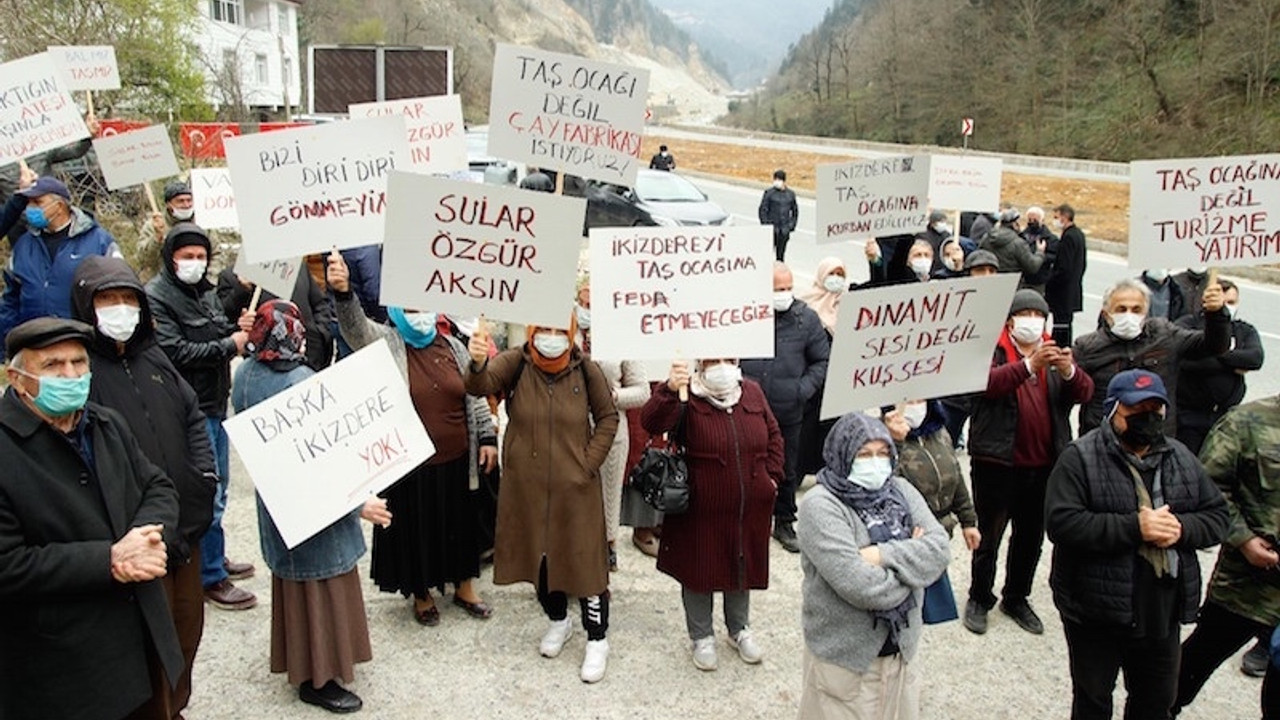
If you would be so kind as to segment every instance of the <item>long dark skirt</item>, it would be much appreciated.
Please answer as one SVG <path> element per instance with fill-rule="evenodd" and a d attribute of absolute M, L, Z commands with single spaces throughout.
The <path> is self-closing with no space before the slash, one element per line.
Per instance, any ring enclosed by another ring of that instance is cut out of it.
<path fill-rule="evenodd" d="M 381 591 L 424 597 L 433 588 L 443 593 L 445 583 L 454 584 L 479 576 L 481 531 L 477 518 L 477 492 L 468 488 L 469 461 L 466 455 L 459 459 L 438 465 L 422 465 L 384 492 L 393 520 L 389 528 L 374 527 L 371 575 Z"/>
<path fill-rule="evenodd" d="M 319 688 L 332 679 L 350 683 L 354 678 L 354 664 L 370 661 L 372 656 L 367 622 L 358 571 L 354 569 L 335 578 L 307 581 L 288 581 L 272 575 L 272 605 L 270 670 L 274 673 L 288 673 L 288 682 L 295 687 L 308 680 Z"/>

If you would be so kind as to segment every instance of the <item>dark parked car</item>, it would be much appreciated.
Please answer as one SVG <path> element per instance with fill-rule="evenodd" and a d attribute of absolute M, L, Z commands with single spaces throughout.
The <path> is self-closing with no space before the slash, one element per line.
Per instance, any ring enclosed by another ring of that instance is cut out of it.
<path fill-rule="evenodd" d="M 584 187 L 574 188 L 575 183 L 566 183 L 566 194 L 583 195 L 587 200 L 586 228 L 634 226 L 716 226 L 729 224 L 730 215 L 688 180 L 675 172 L 640 169 L 634 189 L 596 181 L 587 181 Z"/>

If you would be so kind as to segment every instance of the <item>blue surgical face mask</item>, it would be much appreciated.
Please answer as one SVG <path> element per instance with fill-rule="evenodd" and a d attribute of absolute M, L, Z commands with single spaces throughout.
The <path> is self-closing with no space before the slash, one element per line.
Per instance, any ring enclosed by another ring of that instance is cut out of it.
<path fill-rule="evenodd" d="M 29 206 L 25 209 L 24 218 L 28 227 L 34 230 L 40 231 L 48 228 L 50 223 L 42 208 L 35 206 Z"/>
<path fill-rule="evenodd" d="M 84 406 L 89 396 L 91 381 L 91 373 L 87 372 L 78 378 L 68 378 L 56 376 L 38 376 L 18 369 L 19 374 L 39 380 L 39 392 L 32 399 L 35 406 L 44 414 L 51 417 L 62 417 L 81 410 Z"/>
<path fill-rule="evenodd" d="M 853 463 L 848 478 L 854 484 L 872 491 L 879 490 L 887 481 L 893 470 L 890 458 L 877 456 L 870 458 L 856 458 Z"/>

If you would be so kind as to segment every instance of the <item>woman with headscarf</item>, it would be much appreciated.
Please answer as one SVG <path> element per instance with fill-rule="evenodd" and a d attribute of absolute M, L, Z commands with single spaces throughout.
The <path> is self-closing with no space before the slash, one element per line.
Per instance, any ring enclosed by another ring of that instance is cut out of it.
<path fill-rule="evenodd" d="M 612 446 L 601 470 L 602 490 L 604 494 L 604 509 L 610 571 L 617 571 L 616 539 L 620 529 L 624 482 L 630 442 L 627 411 L 643 406 L 650 396 L 650 389 L 643 364 L 638 361 L 597 361 L 598 366 L 608 380 L 614 402 L 618 410 L 619 427 L 614 437 Z M 580 279 L 575 308 L 575 318 L 578 324 L 578 345 L 589 357 L 591 353 L 590 279 L 584 276 Z"/>
<path fill-rule="evenodd" d="M 857 412 L 840 417 L 824 446 L 825 467 L 818 473 L 818 483 L 799 506 L 797 530 L 804 576 L 802 618 L 806 648 L 800 717 L 806 720 L 817 718 L 889 718 L 913 720 L 919 717 L 919 678 L 913 662 L 921 634 L 923 589 L 941 577 L 950 557 L 947 535 L 918 491 L 896 473 L 897 451 L 887 428 L 879 421 Z"/>
<path fill-rule="evenodd" d="M 572 338 L 577 336 L 577 319 L 570 316 L 568 330 L 531 326 L 527 332 L 528 342 L 489 358 L 486 328 L 475 332 L 468 347 L 471 361 L 465 387 L 477 396 L 505 393 L 508 422 L 503 441 L 503 481 L 500 488 L 494 560 L 494 584 L 533 583 L 550 624 L 540 643 L 540 653 L 549 659 L 558 656 L 574 630 L 568 610 L 568 595 L 578 596 L 588 641 L 579 677 L 590 684 L 603 679 L 608 659 L 608 556 L 600 474 L 619 424 L 610 384 L 597 365 L 575 347 Z"/>
<path fill-rule="evenodd" d="M 257 505 L 261 551 L 272 573 L 272 609 L 270 670 L 274 673 L 288 673 L 288 683 L 298 687 L 300 700 L 340 714 L 361 709 L 362 700 L 337 682 L 352 683 L 355 664 L 369 661 L 372 655 L 357 562 L 366 550 L 360 517 L 385 529 L 392 517 L 384 500 L 371 497 L 364 505 L 289 551 L 259 495 Z M 305 327 L 298 306 L 283 300 L 272 300 L 258 307 L 248 341 L 249 356 L 237 369 L 231 401 L 237 414 L 312 376 L 305 352 Z"/>
<path fill-rule="evenodd" d="M 335 294 L 340 330 L 344 339 L 356 351 L 384 338 L 407 382 L 414 407 L 435 447 L 435 454 L 383 493 L 398 521 L 391 529 L 374 529 L 371 575 L 381 590 L 413 597 L 413 614 L 418 623 L 428 627 L 440 624 L 440 612 L 430 591 L 434 588 L 443 595 L 445 584 L 455 585 L 452 603 L 476 619 L 488 619 L 494 611 L 480 596 L 472 581 L 479 576 L 482 544 L 479 516 L 479 473 L 497 464 L 496 429 L 485 398 L 467 394 L 463 381 L 469 358 L 463 345 L 448 334 L 437 331 L 437 314 L 387 307 L 392 326 L 369 321 L 351 287 L 342 256 L 334 252 L 329 259 L 328 281 Z"/>
<path fill-rule="evenodd" d="M 798 292 L 797 297 L 817 313 L 829 335 L 834 335 L 836 326 L 838 308 L 841 300 L 849 287 L 846 267 L 839 257 L 830 256 L 822 259 L 817 267 L 814 280 L 810 288 Z"/>
<path fill-rule="evenodd" d="M 703 359 L 692 376 L 686 361 L 673 361 L 667 382 L 660 384 L 642 410 L 642 424 L 650 434 L 674 433 L 674 442 L 683 448 L 689 472 L 690 504 L 686 513 L 665 516 L 657 568 L 680 582 L 687 629 L 692 645 L 692 662 L 699 670 L 712 671 L 718 667 L 713 619 L 714 593 L 721 592 L 729 644 L 748 665 L 760 663 L 764 655 L 752 635 L 749 622 L 749 590 L 768 588 L 770 531 L 777 486 L 783 479 L 783 438 L 760 385 L 743 377 L 735 359 Z M 680 402 L 679 393 L 687 387 L 689 394 L 687 403 Z"/>

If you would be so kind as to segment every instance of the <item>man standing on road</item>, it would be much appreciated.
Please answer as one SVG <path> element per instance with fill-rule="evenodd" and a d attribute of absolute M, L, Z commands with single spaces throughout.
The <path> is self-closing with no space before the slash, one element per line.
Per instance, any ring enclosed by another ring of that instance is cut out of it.
<path fill-rule="evenodd" d="M 1075 365 L 1070 350 L 1058 348 L 1046 333 L 1048 306 L 1035 290 L 1023 289 L 1016 292 L 994 354 L 985 393 L 975 396 L 968 443 L 974 501 L 981 541 L 972 558 L 972 582 L 963 618 L 964 627 L 978 635 L 987 632 L 987 613 L 997 604 L 994 589 L 999 549 L 1007 526 L 1012 525 L 1000 610 L 1030 634 L 1043 634 L 1043 624 L 1028 601 L 1043 544 L 1045 487 L 1050 470 L 1071 439 L 1069 413 L 1072 407 L 1088 399 L 1093 393 L 1092 379 Z"/>
<path fill-rule="evenodd" d="M 1228 412 L 1210 433 L 1200 457 L 1208 474 L 1225 495 L 1231 523 L 1209 586 L 1208 596 L 1198 615 L 1198 626 L 1182 646 L 1175 714 L 1193 701 L 1201 688 L 1219 665 L 1253 637 L 1269 637 L 1280 622 L 1280 480 L 1280 463 L 1275 455 L 1280 446 L 1280 396 L 1244 404 Z M 1280 670 L 1269 662 L 1263 663 L 1263 709 L 1265 718 L 1280 718 Z"/>
<path fill-rule="evenodd" d="M 1222 290 L 1216 283 L 1205 289 L 1203 303 L 1204 330 L 1191 330 L 1176 326 L 1164 319 L 1149 317 L 1150 292 L 1141 281 L 1125 278 L 1116 282 L 1103 295 L 1103 319 L 1100 329 L 1076 339 L 1074 352 L 1077 362 L 1094 379 L 1094 396 L 1080 414 L 1080 433 L 1088 432 L 1104 423 L 1104 389 L 1120 371 L 1135 368 L 1148 369 L 1160 375 L 1164 387 L 1169 388 L 1172 399 L 1176 399 L 1179 370 L 1183 360 L 1219 356 L 1230 348 L 1231 317 L 1224 309 Z M 1164 414 L 1166 435 L 1176 435 L 1176 405 L 1170 401 Z"/>
<path fill-rule="evenodd" d="M 778 489 L 775 505 L 773 537 L 789 552 L 796 553 L 799 549 L 793 525 L 796 518 L 795 494 L 800 480 L 801 431 L 806 403 L 824 386 L 830 350 L 829 337 L 817 313 L 802 302 L 793 298 L 793 274 L 785 264 L 776 262 L 773 276 L 774 294 L 775 354 L 772 359 L 748 359 L 741 362 L 742 373 L 760 385 L 780 426 L 784 441 L 784 482 Z"/>
<path fill-rule="evenodd" d="M 0 717 L 12 720 L 125 718 L 155 693 L 167 692 L 183 673 L 183 660 L 160 579 L 166 575 L 167 542 L 175 540 L 179 503 L 173 482 L 145 457 L 121 415 L 88 400 L 91 380 L 87 345 L 93 342 L 92 328 L 77 321 L 43 316 L 18 326 L 6 336 L 8 388 L 0 402 L 0 545 Z"/>
<path fill-rule="evenodd" d="M 1051 272 L 1045 287 L 1045 293 L 1054 321 L 1053 337 L 1060 347 L 1070 347 L 1072 343 L 1072 326 L 1074 313 L 1083 310 L 1083 278 L 1087 265 L 1087 249 L 1085 235 L 1074 222 L 1075 213 L 1073 207 L 1064 203 L 1054 209 L 1055 223 L 1061 231 Z"/>
<path fill-rule="evenodd" d="M 223 425 L 230 392 L 230 361 L 244 352 L 249 335 L 242 325 L 252 317 L 245 313 L 240 330 L 228 320 L 206 275 L 212 244 L 203 229 L 193 223 L 178 223 L 167 234 L 161 250 L 161 270 L 145 287 L 156 325 L 156 340 L 177 370 L 196 392 L 206 419 L 219 477 L 212 522 L 201 543 L 202 581 L 206 599 L 216 607 L 229 610 L 244 610 L 254 607 L 258 601 L 253 594 L 234 585 L 232 580 L 250 577 L 255 572 L 252 564 L 230 562 L 225 555 L 225 538 L 221 521 L 226 507 L 229 478 L 229 442 Z"/>
<path fill-rule="evenodd" d="M 1073 687 L 1072 720 L 1111 720 L 1116 673 L 1123 671 L 1128 695 L 1124 716 L 1127 720 L 1167 720 L 1175 699 L 1180 650 L 1179 624 L 1194 622 L 1200 594 L 1200 570 L 1196 550 L 1217 544 L 1226 537 L 1229 523 L 1227 504 L 1199 461 L 1183 444 L 1165 436 L 1162 427 L 1169 399 L 1160 376 L 1142 369 L 1118 373 L 1106 387 L 1106 422 L 1068 446 L 1049 477 L 1046 504 L 1047 532 L 1054 545 L 1050 585 L 1064 625 Z"/>
<path fill-rule="evenodd" d="M 758 211 L 760 224 L 772 225 L 776 258 L 780 262 L 785 261 L 785 251 L 790 235 L 796 228 L 798 221 L 798 205 L 795 193 L 786 185 L 787 176 L 785 170 L 779 169 L 774 172 L 772 186 L 764 191 Z"/>
<path fill-rule="evenodd" d="M 659 152 L 651 158 L 650 169 L 666 171 L 670 171 L 675 169 L 676 163 L 673 156 L 669 151 L 667 145 L 664 144 L 660 146 Z"/>

